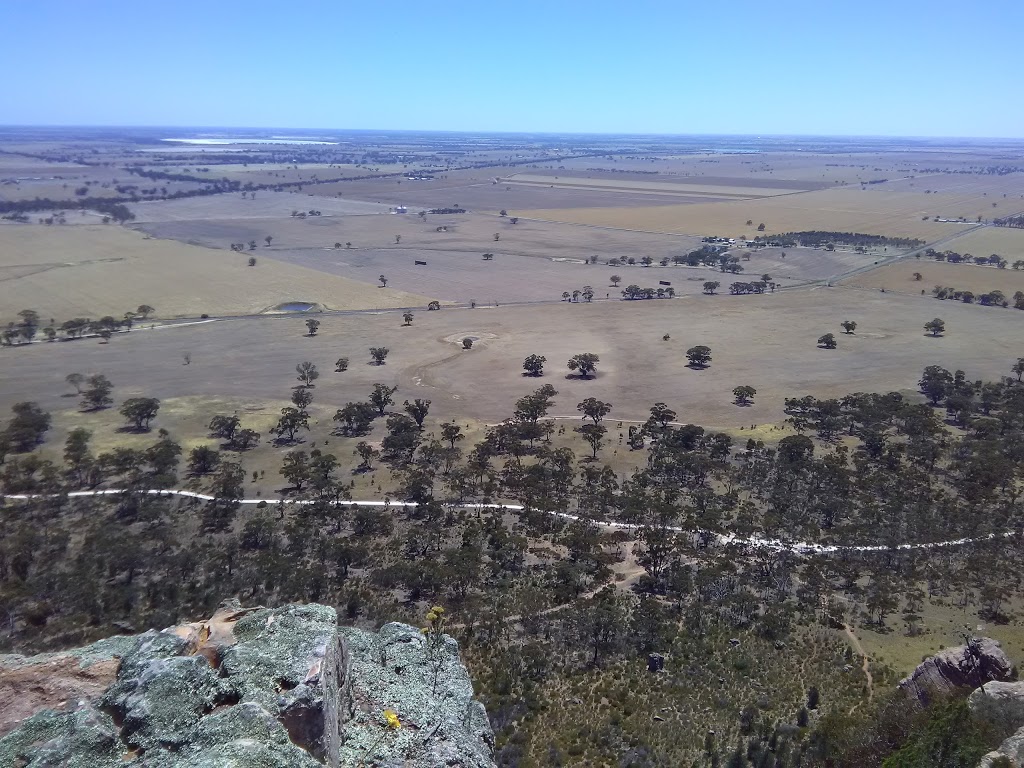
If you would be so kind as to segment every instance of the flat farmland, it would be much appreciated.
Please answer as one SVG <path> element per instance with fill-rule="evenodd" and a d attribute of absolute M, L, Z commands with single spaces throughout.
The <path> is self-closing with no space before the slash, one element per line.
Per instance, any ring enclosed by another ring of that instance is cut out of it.
<path fill-rule="evenodd" d="M 940 309 L 949 331 L 944 338 L 926 337 L 921 326 L 936 314 L 934 300 L 849 290 L 822 288 L 755 297 L 693 296 L 671 301 L 611 302 L 417 312 L 412 327 L 403 327 L 400 312 L 325 317 L 318 336 L 307 338 L 302 317 L 283 316 L 216 322 L 117 335 L 106 345 L 91 339 L 0 350 L 5 359 L 5 384 L 0 394 L 0 409 L 29 398 L 52 410 L 69 409 L 65 374 L 103 372 L 115 384 L 115 401 L 140 394 L 161 398 L 225 398 L 274 412 L 296 384 L 295 365 L 305 360 L 315 363 L 321 371 L 314 393 L 321 420 L 348 401 L 365 398 L 375 381 L 398 385 L 397 402 L 420 396 L 432 400 L 432 419 L 467 418 L 491 423 L 509 415 L 515 400 L 545 382 L 560 390 L 551 414 L 577 418 L 576 403 L 590 395 L 613 403 L 612 419 L 644 419 L 653 402 L 664 401 L 685 421 L 729 429 L 780 423 L 784 398 L 806 394 L 829 397 L 860 391 L 913 393 L 922 368 L 932 364 L 964 369 L 970 379 L 998 379 L 1019 356 L 1024 313 L 946 302 Z M 581 351 L 600 354 L 599 375 L 591 380 L 566 379 L 565 360 Z M 706 343 L 714 354 L 711 367 L 700 372 L 686 368 L 685 349 Z M 531 353 L 547 356 L 547 374 L 539 380 L 522 376 L 522 359 Z M 757 388 L 754 405 L 742 409 L 732 404 L 731 390 L 742 383 Z M 367 347 L 387 346 L 391 351 L 385 366 L 370 365 Z M 838 334 L 837 350 L 818 349 L 814 340 L 829 330 Z M 845 318 L 859 321 L 856 336 L 842 335 L 838 323 Z M 346 373 L 333 373 L 335 359 L 347 355 L 352 364 Z M 465 335 L 479 339 L 471 350 L 463 350 L 458 342 Z M 155 423 L 176 431 L 173 413 Z M 182 365 L 181 354 L 190 350 L 193 364 Z"/>
<path fill-rule="evenodd" d="M 485 214 L 429 215 L 424 219 L 412 214 L 387 215 L 311 217 L 300 219 L 286 216 L 276 219 L 217 219 L 145 222 L 133 226 L 154 236 L 227 249 L 230 243 L 256 240 L 259 245 L 256 254 L 272 257 L 275 250 L 291 250 L 305 248 L 332 248 L 335 243 L 352 243 L 352 248 L 449 250 L 477 254 L 494 251 L 547 258 L 587 259 L 595 254 L 601 259 L 650 256 L 656 260 L 699 247 L 699 238 L 661 233 L 633 233 L 595 227 L 521 220 L 515 225 L 507 218 Z M 263 246 L 267 234 L 273 237 L 271 248 Z M 438 226 L 448 227 L 448 232 L 436 232 Z"/>
<path fill-rule="evenodd" d="M 879 257 L 845 251 L 830 252 L 806 248 L 788 250 L 766 249 L 754 253 L 742 250 L 744 272 L 738 276 L 720 272 L 719 268 L 653 264 L 649 268 L 639 264 L 615 266 L 584 264 L 577 260 L 522 255 L 504 250 L 501 242 L 493 244 L 494 259 L 486 262 L 476 250 L 426 249 L 409 247 L 372 249 L 271 249 L 263 252 L 263 256 L 375 285 L 379 274 L 387 275 L 389 287 L 424 294 L 443 301 L 484 304 L 558 300 L 563 292 L 593 286 L 597 299 L 620 299 L 622 288 L 630 284 L 658 288 L 661 281 L 668 281 L 677 294 L 702 293 L 704 281 L 720 281 L 724 293 L 732 282 L 757 280 L 766 273 L 783 287 L 800 282 L 826 280 L 838 274 L 870 264 Z M 612 275 L 619 275 L 623 281 L 617 288 L 609 282 Z M 414 264 L 425 260 L 426 266 Z"/>
<path fill-rule="evenodd" d="M 366 200 L 392 205 L 406 205 L 414 212 L 445 207 L 459 207 L 477 211 L 497 211 L 504 209 L 512 213 L 521 208 L 554 207 L 596 207 L 664 204 L 664 196 L 635 190 L 629 194 L 612 190 L 560 187 L 552 184 L 520 185 L 510 183 L 484 171 L 457 171 L 438 174 L 437 178 L 426 180 L 411 180 L 403 178 L 368 179 L 311 186 L 296 194 Z M 701 198 L 695 195 L 692 200 L 697 203 Z"/>
<path fill-rule="evenodd" d="M 678 177 L 653 180 L 632 178 L 589 178 L 585 176 L 530 174 L 523 173 L 503 178 L 502 183 L 520 184 L 530 186 L 549 186 L 573 189 L 596 189 L 627 194 L 637 192 L 655 195 L 718 198 L 757 198 L 792 193 L 792 188 L 773 188 L 764 184 L 744 186 L 741 180 L 716 179 L 715 183 L 688 182 L 685 178 Z"/>
<path fill-rule="evenodd" d="M 961 253 L 970 253 L 976 256 L 987 256 L 993 254 L 998 254 L 1011 263 L 1019 259 L 1024 259 L 1024 229 L 1020 229 L 1000 227 L 985 227 L 973 230 L 946 243 L 942 246 L 942 250 L 951 250 Z"/>
<path fill-rule="evenodd" d="M 415 210 L 459 205 L 470 210 L 496 212 L 503 209 L 516 216 L 519 209 L 536 207 L 581 208 L 618 206 L 623 207 L 665 205 L 665 195 L 656 191 L 612 189 L 564 185 L 556 183 L 526 184 L 503 180 L 497 184 L 490 181 L 473 182 L 460 186 L 447 187 L 442 190 L 420 189 L 417 182 L 403 182 L 401 189 L 388 197 Z M 708 198 L 697 193 L 689 195 L 673 193 L 671 202 L 702 202 Z"/>
<path fill-rule="evenodd" d="M 386 213 L 389 206 L 368 202 L 328 198 L 316 199 L 289 193 L 268 191 L 257 191 L 254 198 L 242 197 L 241 193 L 223 194 L 168 200 L 141 202 L 130 206 L 136 217 L 135 223 L 190 221 L 205 221 L 223 219 L 278 219 L 291 218 L 292 210 L 307 211 L 313 209 L 321 211 L 321 217 Z"/>
<path fill-rule="evenodd" d="M 1005 153 L 997 151 L 963 153 L 904 150 L 900 151 L 866 151 L 788 152 L 784 151 L 695 153 L 674 155 L 653 153 L 648 155 L 568 159 L 555 165 L 554 170 L 572 171 L 597 169 L 656 172 L 660 175 L 715 176 L 743 180 L 757 179 L 799 181 L 826 186 L 853 184 L 883 178 L 894 180 L 909 176 L 930 174 L 951 179 L 976 178 L 994 180 L 1002 177 L 977 173 L 984 167 L 1005 164 Z M 546 169 L 551 170 L 551 164 L 544 164 Z"/>
<path fill-rule="evenodd" d="M 4 308 L 3 322 L 15 320 L 15 312 L 26 307 L 37 310 L 44 319 L 55 318 L 59 323 L 72 317 L 120 316 L 144 303 L 156 308 L 158 317 L 166 318 L 212 314 L 242 314 L 259 312 L 282 302 L 295 300 L 319 303 L 335 310 L 424 305 L 428 298 L 390 288 L 370 291 L 361 283 L 268 259 L 260 259 L 254 268 L 246 267 L 247 255 L 154 239 L 109 224 L 72 227 L 0 224 L 0 307 Z"/>
<path fill-rule="evenodd" d="M 850 249 L 839 249 L 832 251 L 821 249 L 800 247 L 787 249 L 773 248 L 750 250 L 744 248 L 733 250 L 732 254 L 740 256 L 744 272 L 737 276 L 719 273 L 715 279 L 720 280 L 726 288 L 733 281 L 753 281 L 765 274 L 771 275 L 772 279 L 785 285 L 787 280 L 796 281 L 812 281 L 827 280 L 848 271 L 870 265 L 887 254 L 881 253 L 857 253 Z"/>
<path fill-rule="evenodd" d="M 850 231 L 901 237 L 914 237 L 932 241 L 969 229 L 969 225 L 921 220 L 926 216 L 968 216 L 971 220 L 984 211 L 984 196 L 929 195 L 845 187 L 752 200 L 740 200 L 701 204 L 621 209 L 523 210 L 518 215 L 543 220 L 597 225 L 637 230 L 737 237 L 743 235 L 756 237 L 758 224 L 764 223 L 767 234 L 806 230 Z"/>
<path fill-rule="evenodd" d="M 670 184 L 695 185 L 699 187 L 736 187 L 773 194 L 829 188 L 833 184 L 803 180 L 793 180 L 781 178 L 749 178 L 743 175 L 725 176 L 713 176 L 702 173 L 661 171 L 653 173 L 633 172 L 619 169 L 605 168 L 590 168 L 569 170 L 532 170 L 528 175 L 539 179 L 564 178 L 619 182 L 625 182 L 630 185 L 636 182 L 655 184 Z M 516 173 L 511 178 L 521 175 Z"/>
<path fill-rule="evenodd" d="M 622 288 L 631 281 L 657 288 L 659 279 L 671 281 L 677 292 L 697 292 L 701 290 L 699 283 L 686 282 L 689 270 L 672 270 L 633 268 L 628 271 L 617 268 L 518 255 L 495 247 L 493 260 L 484 261 L 478 252 L 401 248 L 340 250 L 328 249 L 274 250 L 269 254 L 273 259 L 374 285 L 381 273 L 388 277 L 388 287 L 422 294 L 444 301 L 485 304 L 560 300 L 562 292 L 582 289 L 586 285 L 592 286 L 598 299 L 605 299 L 607 294 L 619 300 Z M 609 284 L 611 274 L 621 274 L 625 282 L 618 289 Z M 426 262 L 426 266 L 414 264 L 417 260 Z"/>
<path fill-rule="evenodd" d="M 967 290 L 978 295 L 999 289 L 1009 298 L 1017 291 L 1024 291 L 1024 271 L 961 263 L 937 262 L 923 258 L 919 260 L 905 259 L 843 280 L 842 285 L 918 294 L 923 290 L 929 295 L 935 286 L 950 287 L 959 290 Z M 914 273 L 920 273 L 923 277 L 919 282 L 914 277 Z M 945 303 L 940 310 L 936 304 L 936 312 L 945 312 Z"/>

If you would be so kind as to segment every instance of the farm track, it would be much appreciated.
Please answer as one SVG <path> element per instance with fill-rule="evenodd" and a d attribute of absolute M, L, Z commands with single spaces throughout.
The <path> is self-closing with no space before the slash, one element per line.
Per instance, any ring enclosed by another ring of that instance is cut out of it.
<path fill-rule="evenodd" d="M 1016 530 L 988 534 L 984 536 L 934 542 L 915 543 L 911 542 L 894 545 L 843 545 L 821 544 L 803 541 L 787 541 L 756 536 L 744 537 L 698 529 L 694 530 L 667 525 L 666 531 L 684 533 L 713 538 L 719 545 L 736 545 L 772 551 L 782 551 L 800 554 L 840 554 L 863 552 L 881 552 L 940 549 L 1022 536 L 1022 532 Z M 62 494 L 8 494 L 0 496 L 4 500 L 24 501 L 40 498 L 75 498 L 120 495 L 133 492 L 126 489 L 105 489 L 88 491 L 75 491 Z M 216 497 L 192 491 L 172 489 L 149 489 L 134 492 L 157 496 L 174 496 L 204 501 L 216 501 Z M 416 502 L 406 502 L 367 500 L 346 500 L 331 503 L 356 507 L 407 508 L 419 506 Z M 524 505 L 512 504 L 459 503 L 444 505 L 452 508 L 521 511 L 525 509 Z M 319 502 L 305 499 L 283 499 L 273 500 L 255 498 L 234 500 L 243 505 L 275 504 L 310 505 Z M 593 521 L 596 526 L 629 530 L 638 527 L 627 523 Z M 582 520 L 579 516 L 563 512 L 544 512 L 550 515 L 572 521 Z"/>
<path fill-rule="evenodd" d="M 854 649 L 861 656 L 861 667 L 866 679 L 866 688 L 868 696 L 868 702 L 872 701 L 874 692 L 873 683 L 873 676 L 870 670 L 870 660 L 862 644 L 849 624 L 844 623 L 843 626 L 844 631 Z M 859 703 L 850 709 L 848 714 L 852 714 L 859 705 Z"/>

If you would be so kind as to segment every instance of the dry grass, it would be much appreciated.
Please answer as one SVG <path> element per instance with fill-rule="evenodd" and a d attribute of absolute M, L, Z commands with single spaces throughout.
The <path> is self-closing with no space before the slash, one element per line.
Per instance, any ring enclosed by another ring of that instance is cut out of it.
<path fill-rule="evenodd" d="M 964 369 L 971 379 L 997 379 L 1020 356 L 1019 341 L 1024 313 L 885 293 L 823 288 L 756 297 L 698 296 L 659 302 L 611 302 L 417 312 L 413 327 L 402 327 L 401 312 L 325 317 L 317 337 L 307 338 L 301 316 L 218 322 L 118 335 L 107 345 L 88 340 L 0 350 L 5 360 L 5 384 L 0 394 L 0 411 L 21 400 L 36 400 L 49 411 L 69 408 L 65 374 L 103 372 L 114 382 L 116 402 L 135 394 L 167 398 L 227 398 L 261 405 L 287 399 L 296 382 L 295 365 L 307 359 L 317 365 L 322 374 L 314 391 L 316 403 L 329 415 L 350 400 L 364 400 L 375 382 L 399 385 L 398 401 L 420 397 L 432 400 L 431 418 L 494 422 L 509 416 L 516 399 L 549 382 L 559 391 L 551 415 L 579 419 L 576 404 L 590 395 L 611 403 L 609 443 L 600 453 L 601 460 L 616 461 L 629 449 L 619 448 L 617 420 L 645 419 L 653 402 L 664 401 L 678 413 L 679 420 L 717 429 L 732 429 L 741 441 L 758 424 L 757 436 L 775 436 L 763 426 L 783 421 L 783 398 L 806 394 L 833 398 L 857 391 L 914 391 L 922 369 L 931 364 Z M 566 360 L 582 351 L 601 356 L 597 379 L 567 379 Z M 711 367 L 700 372 L 686 368 L 685 349 L 706 343 L 714 354 Z M 522 360 L 531 353 L 547 356 L 547 374 L 540 380 L 522 376 Z M 758 389 L 752 407 L 734 406 L 731 390 L 742 383 Z M 926 338 L 922 325 L 939 313 L 949 328 L 944 338 Z M 370 366 L 367 347 L 386 346 L 392 350 L 385 366 Z M 838 335 L 837 350 L 819 350 L 814 341 L 828 330 Z M 482 339 L 469 351 L 445 339 L 475 335 Z M 859 322 L 855 336 L 843 335 L 838 324 L 846 318 Z M 352 366 L 344 373 L 333 373 L 335 359 L 349 356 Z M 170 413 L 156 422 L 183 437 Z M 182 366 L 182 352 L 192 351 L 192 365 Z"/>
<path fill-rule="evenodd" d="M 171 241 L 159 240 L 111 225 L 67 226 L 0 225 L 0 306 L 5 307 L 6 322 L 21 308 L 34 308 L 45 318 L 65 319 L 76 316 L 96 317 L 108 314 L 118 316 L 144 303 L 156 307 L 159 317 L 196 316 L 200 314 L 244 314 L 258 312 L 287 300 L 316 302 L 333 309 L 362 309 L 425 305 L 429 298 L 392 289 L 368 289 L 366 284 L 261 257 L 253 269 L 246 266 L 248 254 L 202 248 Z"/>
<path fill-rule="evenodd" d="M 885 191 L 883 187 L 863 189 L 849 187 L 750 200 L 738 200 L 701 204 L 630 208 L 527 210 L 518 212 L 522 217 L 638 230 L 738 237 L 742 235 L 752 238 L 758 234 L 757 225 L 764 222 L 767 233 L 807 230 L 852 231 L 900 237 L 913 237 L 934 241 L 966 229 L 969 225 L 922 221 L 923 216 L 967 217 L 972 220 L 978 215 L 989 215 L 984 197 L 974 192 L 962 195 Z"/>
<path fill-rule="evenodd" d="M 624 192 L 640 192 L 673 196 L 678 195 L 694 195 L 702 197 L 741 198 L 758 198 L 790 193 L 792 189 L 781 188 L 777 189 L 761 186 L 744 186 L 740 178 L 735 184 L 717 184 L 689 183 L 679 178 L 650 180 L 597 178 L 589 178 L 573 176 L 551 176 L 535 174 L 518 174 L 503 180 L 503 183 L 563 187 L 578 189 L 599 189 Z"/>
<path fill-rule="evenodd" d="M 1024 272 L 987 266 L 961 263 L 936 262 L 924 258 L 904 260 L 853 276 L 840 284 L 845 285 L 920 295 L 922 290 L 929 296 L 934 287 L 939 285 L 980 294 L 999 289 L 1009 298 L 1018 290 L 1024 290 Z M 919 282 L 914 277 L 914 273 L 920 273 L 922 278 Z"/>
<path fill-rule="evenodd" d="M 1002 625 L 978 624 L 976 604 L 967 605 L 966 611 L 946 601 L 928 602 L 922 608 L 921 634 L 909 638 L 899 613 L 888 616 L 885 633 L 872 626 L 862 626 L 857 629 L 857 635 L 872 661 L 892 668 L 899 678 L 908 675 L 927 656 L 932 655 L 944 648 L 962 645 L 964 633 L 981 634 L 998 640 L 1012 661 L 1019 664 L 1024 657 L 1024 628 L 1017 623 Z M 1021 605 L 1013 605 L 1014 609 L 1019 610 Z"/>
<path fill-rule="evenodd" d="M 987 256 L 991 254 L 997 254 L 1008 260 L 1011 264 L 1018 259 L 1024 259 L 1024 229 L 1020 229 L 993 227 L 985 227 L 974 230 L 943 245 L 943 250 L 951 250 L 961 253 L 970 253 L 977 256 Z"/>

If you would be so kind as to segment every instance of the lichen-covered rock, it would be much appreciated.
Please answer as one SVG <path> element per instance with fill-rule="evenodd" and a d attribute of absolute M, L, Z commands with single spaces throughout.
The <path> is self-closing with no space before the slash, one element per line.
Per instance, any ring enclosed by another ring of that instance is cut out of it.
<path fill-rule="evenodd" d="M 131 753 L 119 738 L 118 729 L 108 715 L 86 703 L 71 711 L 59 712 L 44 710 L 34 715 L 0 740 L 0 766 L 18 766 L 22 768 L 50 768 L 55 765 L 70 768 L 122 768 L 131 757 Z"/>
<path fill-rule="evenodd" d="M 459 657 L 458 643 L 446 635 L 442 645 L 434 652 L 417 628 L 393 622 L 374 633 L 351 628 L 341 628 L 349 659 L 349 672 L 342 695 L 340 764 L 413 768 L 435 768 L 439 766 L 466 768 L 489 768 L 493 766 L 494 737 L 483 706 L 473 698 L 472 682 Z M 384 710 L 394 711 L 402 725 L 397 729 L 389 728 L 384 716 Z"/>
<path fill-rule="evenodd" d="M 293 741 L 330 765 L 337 765 L 338 721 L 336 706 L 342 658 L 335 610 L 326 606 L 312 604 L 253 611 L 236 622 L 234 629 L 236 644 L 222 652 L 220 672 L 231 682 L 241 701 L 252 701 L 277 714 Z"/>
<path fill-rule="evenodd" d="M 937 697 L 944 696 L 959 688 L 976 688 L 991 681 L 1008 681 L 1013 679 L 1015 674 L 1013 666 L 998 642 L 990 638 L 979 638 L 972 641 L 973 652 L 969 646 L 962 646 L 946 649 L 928 658 L 918 666 L 910 676 L 900 681 L 899 688 L 925 705 Z"/>
<path fill-rule="evenodd" d="M 143 757 L 139 768 L 276 768 L 320 768 L 322 764 L 301 748 L 291 742 L 287 731 L 277 718 L 257 703 L 252 702 L 226 708 L 202 719 L 191 731 L 185 745 L 174 754 L 164 751 Z"/>
<path fill-rule="evenodd" d="M 124 768 L 315 768 L 319 766 L 391 766 L 405 768 L 492 768 L 493 736 L 482 706 L 474 700 L 472 686 L 453 639 L 439 634 L 429 644 L 414 627 L 389 623 L 378 633 L 337 629 L 335 610 L 319 605 L 248 609 L 231 602 L 209 620 L 99 643 L 77 651 L 33 657 L 0 657 L 0 690 L 17 692 L 19 682 L 54 673 L 44 696 L 0 699 L 0 722 L 11 722 L 12 730 L 0 739 L 0 768 Z M 396 729 L 384 719 L 384 709 L 395 709 L 402 724 Z"/>
<path fill-rule="evenodd" d="M 123 661 L 116 681 L 101 699 L 102 705 L 116 711 L 119 715 L 127 742 L 134 747 L 150 750 L 158 746 L 176 748 L 184 743 L 193 726 L 217 704 L 231 698 L 232 690 L 218 675 L 203 655 L 181 656 L 187 647 L 185 641 L 173 634 L 151 631 L 141 636 L 136 647 Z"/>
<path fill-rule="evenodd" d="M 979 764 L 979 768 L 1024 768 L 1024 727 L 1002 742 L 998 749 L 983 756 Z"/>
<path fill-rule="evenodd" d="M 968 706 L 974 715 L 1001 728 L 1012 730 L 1024 727 L 1024 682 L 991 682 L 973 691 L 968 700 Z"/>
<path fill-rule="evenodd" d="M 16 654 L 0 655 L 0 731 L 1 737 L 31 715 L 44 709 L 62 709 L 78 701 L 92 699 L 103 693 L 115 680 L 121 658 L 133 648 L 136 642 L 134 637 L 115 636 L 75 650 L 56 653 L 46 653 L 28 657 Z"/>

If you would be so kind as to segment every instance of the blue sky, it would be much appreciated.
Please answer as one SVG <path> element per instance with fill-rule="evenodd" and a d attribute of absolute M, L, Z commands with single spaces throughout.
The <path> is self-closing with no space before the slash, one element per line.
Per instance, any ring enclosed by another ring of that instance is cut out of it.
<path fill-rule="evenodd" d="M 383 2 L 144 1 L 0 0 L 0 27 L 8 70 L 0 100 L 0 124 L 224 126 L 499 131 L 879 135 L 1024 137 L 1024 106 L 1019 78 L 1024 70 L 1024 4 L 1019 0 L 934 1 L 904 0 L 760 0 L 592 2 Z"/>

